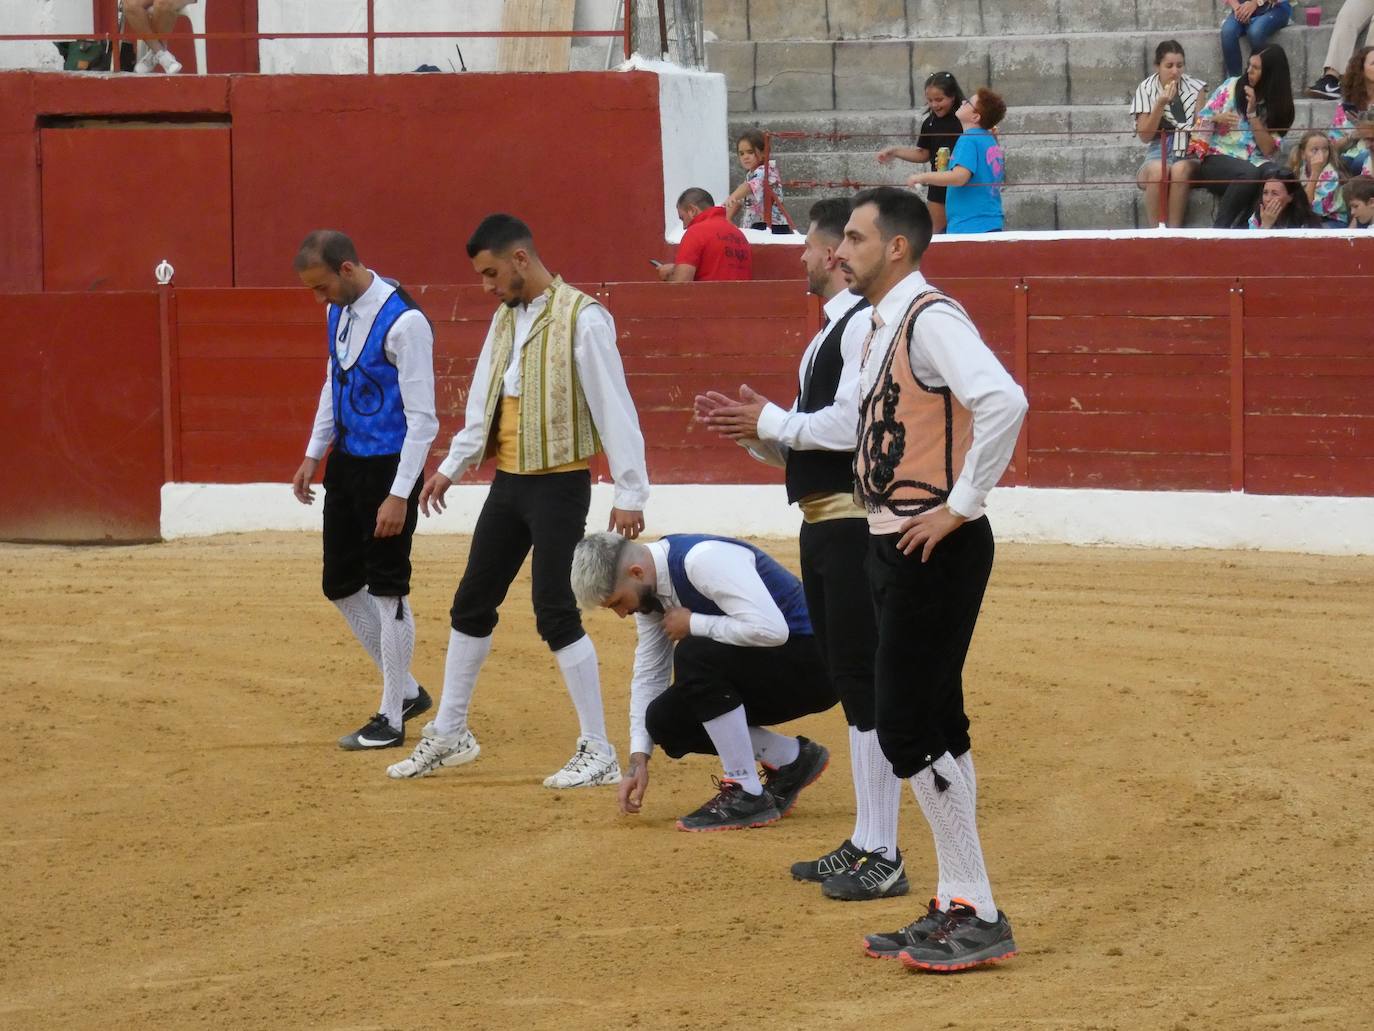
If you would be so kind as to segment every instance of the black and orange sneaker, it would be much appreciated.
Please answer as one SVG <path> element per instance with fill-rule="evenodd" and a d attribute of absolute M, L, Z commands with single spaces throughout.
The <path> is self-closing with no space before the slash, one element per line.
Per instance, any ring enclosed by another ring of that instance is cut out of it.
<path fill-rule="evenodd" d="M 975 908 L 956 900 L 945 915 L 944 923 L 923 941 L 902 950 L 899 955 L 904 965 L 912 969 L 937 973 L 953 973 L 1003 961 L 1017 954 L 1017 950 L 1008 918 L 999 910 L 994 921 L 979 920 Z"/>
<path fill-rule="evenodd" d="M 791 873 L 794 880 L 822 883 L 827 879 L 848 869 L 858 858 L 861 853 L 851 840 L 846 839 L 840 846 L 813 861 L 803 861 L 792 864 Z"/>
<path fill-rule="evenodd" d="M 777 809 L 783 817 L 791 812 L 802 789 L 815 782 L 828 766 L 829 752 L 825 747 L 803 736 L 798 736 L 799 752 L 797 759 L 790 763 L 775 769 L 764 764 L 763 782 L 766 790 L 776 799 Z"/>
<path fill-rule="evenodd" d="M 823 882 L 822 891 L 825 896 L 842 901 L 865 901 L 906 895 L 909 891 L 909 882 L 905 875 L 903 862 L 899 850 L 894 860 L 887 857 L 885 847 L 874 851 L 862 852 L 849 868 Z"/>
<path fill-rule="evenodd" d="M 717 831 L 761 827 L 779 820 L 781 815 L 773 797 L 766 786 L 759 795 L 749 794 L 738 782 L 712 777 L 718 789 L 717 795 L 693 812 L 678 819 L 675 826 L 684 831 Z"/>
<path fill-rule="evenodd" d="M 929 936 L 939 930 L 945 922 L 947 914 L 938 908 L 934 898 L 929 901 L 927 912 L 918 919 L 894 932 L 869 934 L 863 939 L 864 951 L 869 957 L 896 959 L 907 949 L 923 943 Z"/>

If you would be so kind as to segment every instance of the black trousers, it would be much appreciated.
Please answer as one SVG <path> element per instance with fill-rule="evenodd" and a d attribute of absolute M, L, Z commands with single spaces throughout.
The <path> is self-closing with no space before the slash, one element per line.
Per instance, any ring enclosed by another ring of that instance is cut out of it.
<path fill-rule="evenodd" d="M 1263 180 L 1279 171 L 1279 166 L 1269 162 L 1257 166 L 1245 160 L 1210 153 L 1200 164 L 1194 178 L 1198 180 L 1235 180 L 1228 182 L 1205 183 L 1204 188 L 1220 198 L 1214 228 L 1244 228 L 1263 187 Z"/>
<path fill-rule="evenodd" d="M 418 518 L 418 499 L 424 476 L 418 477 L 408 497 L 406 518 L 401 533 L 389 538 L 374 538 L 378 510 L 391 491 L 400 455 L 356 457 L 337 449 L 330 452 L 324 474 L 322 592 L 333 601 L 352 595 L 366 586 L 374 596 L 395 597 L 408 595 L 410 588 L 412 541 Z"/>
<path fill-rule="evenodd" d="M 715 754 L 715 749 L 702 724 L 743 705 L 749 726 L 772 726 L 831 708 L 836 699 L 813 636 L 794 636 L 779 647 L 747 647 L 728 645 L 707 638 L 688 637 L 674 647 L 674 682 L 648 706 L 645 724 L 651 738 L 671 757 L 678 758 L 690 753 Z"/>
<path fill-rule="evenodd" d="M 935 547 L 928 562 L 922 564 L 920 548 L 909 558 L 897 549 L 898 534 L 871 537 L 868 568 L 878 620 L 878 644 L 875 662 L 876 721 L 879 744 L 899 778 L 911 777 L 947 751 L 956 757 L 970 748 L 969 723 L 964 707 L 962 671 L 993 562 L 994 542 L 987 518 L 980 518 L 963 524 Z"/>
<path fill-rule="evenodd" d="M 574 548 L 583 536 L 590 502 L 590 472 L 580 469 L 572 472 L 524 475 L 496 472 L 473 533 L 467 567 L 457 588 L 450 614 L 452 628 L 471 637 L 489 637 L 498 622 L 498 609 L 532 548 L 532 598 L 538 632 L 552 651 L 560 650 L 584 636 L 581 618 L 569 580 Z"/>
<path fill-rule="evenodd" d="M 877 634 L 872 598 L 865 568 L 870 536 L 865 518 L 844 518 L 802 525 L 799 538 L 802 579 L 811 622 L 829 676 L 841 702 L 848 724 L 864 732 L 875 729 L 874 662 Z"/>

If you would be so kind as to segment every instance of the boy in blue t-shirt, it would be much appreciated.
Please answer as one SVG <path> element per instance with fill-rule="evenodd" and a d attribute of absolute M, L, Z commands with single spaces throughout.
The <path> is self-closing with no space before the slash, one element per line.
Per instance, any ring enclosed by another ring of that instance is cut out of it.
<path fill-rule="evenodd" d="M 992 131 L 1005 115 L 1007 106 L 997 93 L 983 87 L 961 105 L 956 114 L 964 130 L 954 146 L 948 171 L 919 173 L 908 178 L 908 185 L 947 186 L 947 234 L 961 234 L 1000 231 L 1003 227 L 1001 188 L 1005 179 L 1003 150 Z"/>

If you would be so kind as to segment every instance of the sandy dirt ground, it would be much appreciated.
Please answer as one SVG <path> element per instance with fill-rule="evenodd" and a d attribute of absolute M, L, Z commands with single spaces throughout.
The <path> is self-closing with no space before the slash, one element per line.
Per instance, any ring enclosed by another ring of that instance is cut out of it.
<path fill-rule="evenodd" d="M 1002 547 L 968 669 L 983 838 L 998 902 L 1011 916 L 1022 955 L 999 968 L 941 979 L 860 954 L 861 933 L 900 927 L 921 909 L 935 877 L 930 837 L 913 799 L 904 799 L 901 838 L 914 890 L 909 898 L 845 905 L 789 878 L 787 865 L 835 845 L 853 826 L 846 736 L 839 707 L 792 727 L 830 746 L 833 764 L 786 820 L 767 829 L 719 835 L 684 835 L 671 822 L 709 797 L 713 761 L 655 759 L 644 814 L 618 816 L 612 788 L 555 794 L 539 785 L 570 753 L 577 727 L 553 663 L 534 633 L 526 578 L 512 589 L 471 720 L 484 750 L 479 762 L 417 782 L 388 781 L 383 767 L 406 753 L 350 754 L 333 744 L 376 708 L 375 671 L 317 588 L 318 540 L 304 535 L 257 535 L 102 550 L 0 545 L 0 683 L 9 723 L 0 757 L 0 1028 L 482 1028 L 1020 1028 L 1075 1029 L 1366 1028 L 1374 1025 L 1374 948 L 1362 926 L 1374 893 L 1374 752 L 1369 711 L 1374 692 L 1374 559 Z M 417 676 L 438 694 L 451 590 L 466 557 L 466 538 L 416 540 Z M 624 747 L 633 626 L 600 612 L 587 622 L 600 650 L 611 734 Z M 795 570 L 795 542 L 765 544 Z"/>

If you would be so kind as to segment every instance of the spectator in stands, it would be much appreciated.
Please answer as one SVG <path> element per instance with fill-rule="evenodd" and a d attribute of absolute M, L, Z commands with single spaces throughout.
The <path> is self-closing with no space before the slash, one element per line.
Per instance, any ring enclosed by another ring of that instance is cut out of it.
<path fill-rule="evenodd" d="M 135 65 L 135 72 L 143 74 L 150 73 L 159 66 L 168 74 L 178 74 L 183 68 L 159 37 L 171 32 L 184 8 L 199 0 L 123 0 L 123 10 L 126 31 L 133 33 L 146 45 L 146 50 Z"/>
<path fill-rule="evenodd" d="M 1201 110 L 1189 152 L 1202 159 L 1194 180 L 1221 198 L 1214 226 L 1218 228 L 1243 228 L 1260 192 L 1263 179 L 1280 169 L 1274 162 L 1279 156 L 1282 136 L 1291 128 L 1295 116 L 1287 55 L 1279 45 L 1271 45 L 1251 56 L 1245 78 L 1228 78 L 1215 91 Z"/>
<path fill-rule="evenodd" d="M 1000 95 L 983 86 L 955 112 L 964 130 L 954 146 L 948 171 L 919 173 L 908 178 L 908 185 L 947 186 L 947 234 L 961 234 L 1002 231 L 1004 223 L 1001 190 L 1005 178 L 1004 153 L 992 131 L 1006 114 L 1006 106 Z"/>
<path fill-rule="evenodd" d="M 1341 98 L 1334 111 L 1331 126 L 1331 137 L 1342 157 L 1348 172 L 1353 175 L 1363 174 L 1370 161 L 1370 141 L 1374 134 L 1369 129 L 1361 130 L 1358 124 L 1374 102 L 1374 46 L 1365 46 L 1353 55 L 1341 80 Z"/>
<path fill-rule="evenodd" d="M 1310 130 L 1304 134 L 1290 159 L 1290 169 L 1302 184 L 1313 211 L 1327 228 L 1344 228 L 1349 220 L 1349 214 L 1340 188 L 1347 176 L 1328 136 L 1322 130 Z"/>
<path fill-rule="evenodd" d="M 1369 24 L 1365 39 L 1366 50 L 1374 45 L 1374 0 L 1345 0 L 1336 18 L 1326 57 L 1322 76 L 1308 90 L 1309 95 L 1321 99 L 1340 100 L 1342 95 L 1339 69 L 1343 67 L 1347 56 L 1352 52 L 1359 29 Z"/>
<path fill-rule="evenodd" d="M 1321 228 L 1322 222 L 1312 211 L 1305 191 L 1293 173 L 1286 171 L 1278 171 L 1264 180 L 1260 197 L 1248 221 L 1249 229 L 1280 229 Z"/>
<path fill-rule="evenodd" d="M 1145 158 L 1137 173 L 1137 184 L 1145 193 L 1148 222 L 1150 226 L 1161 224 L 1166 214 L 1163 210 L 1163 180 L 1166 170 L 1169 177 L 1167 226 L 1180 227 L 1185 221 L 1192 174 L 1197 162 L 1188 156 L 1188 147 L 1205 86 L 1204 82 L 1186 75 L 1184 47 L 1174 39 L 1158 44 L 1155 53 L 1156 72 L 1138 86 L 1131 107 L 1138 136 L 1147 146 Z M 1163 153 L 1165 131 L 1168 135 L 1168 153 Z"/>
<path fill-rule="evenodd" d="M 1343 188 L 1342 192 L 1351 216 L 1349 229 L 1374 229 L 1374 178 L 1362 176 L 1348 181 Z"/>
<path fill-rule="evenodd" d="M 749 242 L 741 231 L 730 222 L 723 206 L 716 206 L 711 194 L 704 189 L 693 187 L 684 191 L 677 201 L 677 212 L 685 231 L 677 250 L 675 263 L 661 265 L 658 270 L 659 279 L 666 282 L 745 281 L 751 279 L 752 256 Z"/>
<path fill-rule="evenodd" d="M 765 162 L 766 142 L 763 132 L 757 129 L 750 129 L 737 139 L 737 155 L 746 179 L 728 198 L 725 205 L 728 217 L 732 217 L 742 208 L 741 226 L 761 231 L 771 228 L 772 234 L 791 235 L 792 228 L 780 203 L 783 193 L 781 178 L 775 161 L 770 159 Z M 764 207 L 765 178 L 772 191 L 773 199 L 771 226 L 765 222 Z"/>
<path fill-rule="evenodd" d="M 1244 68 L 1240 43 L 1242 36 L 1249 37 L 1252 54 L 1260 52 L 1275 33 L 1290 21 L 1292 12 L 1290 0 L 1223 0 L 1230 11 L 1221 25 L 1221 43 L 1226 74 L 1230 77 L 1240 77 Z"/>
<path fill-rule="evenodd" d="M 875 156 L 880 164 L 889 164 L 894 158 L 915 163 L 931 163 L 934 171 L 946 171 L 955 145 L 964 128 L 956 113 L 966 99 L 954 75 L 946 71 L 931 74 L 925 81 L 924 92 L 927 110 L 915 147 L 886 147 Z M 946 206 L 946 186 L 928 186 L 927 201 L 935 234 L 944 233 L 947 225 Z"/>

